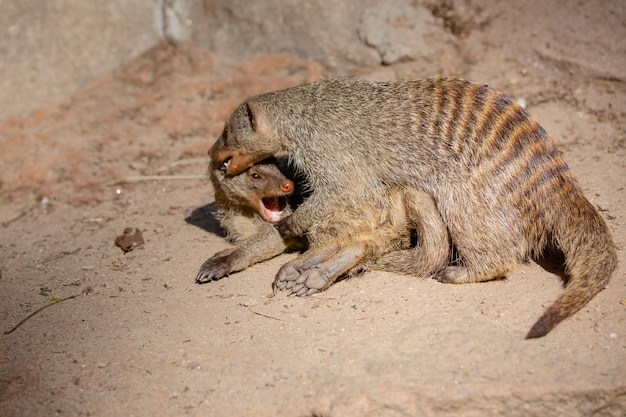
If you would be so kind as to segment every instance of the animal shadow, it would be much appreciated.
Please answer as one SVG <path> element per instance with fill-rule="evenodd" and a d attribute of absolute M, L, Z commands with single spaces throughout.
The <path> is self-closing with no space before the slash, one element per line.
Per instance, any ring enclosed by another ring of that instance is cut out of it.
<path fill-rule="evenodd" d="M 226 237 L 220 225 L 218 220 L 215 216 L 217 209 L 216 203 L 210 203 L 193 210 L 190 215 L 185 218 L 186 223 L 190 224 L 206 231 L 222 237 Z"/>

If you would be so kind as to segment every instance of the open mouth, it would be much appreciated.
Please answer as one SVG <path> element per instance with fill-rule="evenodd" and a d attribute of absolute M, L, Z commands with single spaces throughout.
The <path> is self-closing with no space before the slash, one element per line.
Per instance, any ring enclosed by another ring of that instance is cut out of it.
<path fill-rule="evenodd" d="M 228 168 L 230 165 L 232 158 L 227 158 L 227 159 L 223 161 L 222 165 L 220 168 L 221 172 L 225 174 L 228 172 Z"/>
<path fill-rule="evenodd" d="M 283 219 L 283 211 L 286 206 L 287 202 L 285 197 L 263 197 L 260 202 L 260 211 L 263 218 L 267 221 L 273 223 L 277 223 Z"/>

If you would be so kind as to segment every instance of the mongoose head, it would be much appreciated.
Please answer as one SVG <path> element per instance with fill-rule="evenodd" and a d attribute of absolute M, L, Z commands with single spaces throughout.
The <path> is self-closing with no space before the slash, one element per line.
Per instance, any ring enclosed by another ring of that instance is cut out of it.
<path fill-rule="evenodd" d="M 213 161 L 220 166 L 224 166 L 228 175 L 235 175 L 239 174 L 256 163 L 279 153 L 280 149 L 280 144 L 269 120 L 268 113 L 253 97 L 239 106 L 230 117 L 226 123 L 223 132 L 208 153 Z"/>
<path fill-rule="evenodd" d="M 217 179 L 222 188 L 230 199 L 235 199 L 247 205 L 256 211 L 265 220 L 272 223 L 276 223 L 282 220 L 289 212 L 288 196 L 293 193 L 295 188 L 294 183 L 283 174 L 275 164 L 269 163 L 262 163 L 253 166 L 242 173 L 235 176 L 226 175 L 227 164 L 214 168 L 212 173 Z"/>
<path fill-rule="evenodd" d="M 294 191 L 294 183 L 282 175 L 275 165 L 257 165 L 249 168 L 246 172 L 247 179 L 258 191 L 256 198 L 252 197 L 254 207 L 265 220 L 272 223 L 276 223 L 282 220 L 284 216 L 285 209 L 288 205 L 287 196 Z"/>

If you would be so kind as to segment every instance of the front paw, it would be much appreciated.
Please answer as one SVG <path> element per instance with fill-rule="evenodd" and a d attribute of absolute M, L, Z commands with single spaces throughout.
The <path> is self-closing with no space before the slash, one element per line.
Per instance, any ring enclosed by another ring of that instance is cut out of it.
<path fill-rule="evenodd" d="M 229 256 L 232 250 L 229 250 L 227 255 L 223 253 L 227 251 L 218 253 L 204 262 L 200 268 L 195 280 L 196 283 L 205 283 L 222 278 L 232 272 L 233 268 L 231 257 Z"/>

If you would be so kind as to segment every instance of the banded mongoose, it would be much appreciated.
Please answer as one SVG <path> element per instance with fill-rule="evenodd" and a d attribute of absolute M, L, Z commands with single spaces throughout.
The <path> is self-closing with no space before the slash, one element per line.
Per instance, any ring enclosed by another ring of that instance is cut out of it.
<path fill-rule="evenodd" d="M 607 225 L 594 207 L 585 197 L 580 186 L 548 134 L 525 110 L 504 94 L 485 85 L 454 78 L 434 78 L 397 82 L 374 82 L 352 79 L 323 79 L 310 84 L 263 94 L 245 100 L 230 117 L 221 136 L 210 150 L 211 158 L 219 164 L 226 163 L 228 174 L 233 175 L 269 156 L 288 154 L 294 166 L 306 176 L 313 190 L 312 195 L 281 223 L 283 236 L 300 236 L 338 207 L 345 207 L 377 185 L 410 187 L 431 194 L 458 252 L 461 264 L 447 267 L 437 276 L 441 282 L 458 283 L 486 281 L 501 277 L 520 263 L 532 259 L 549 271 L 559 274 L 564 280 L 565 290 L 530 329 L 527 338 L 543 337 L 560 322 L 578 311 L 606 286 L 617 264 L 616 250 Z"/>

